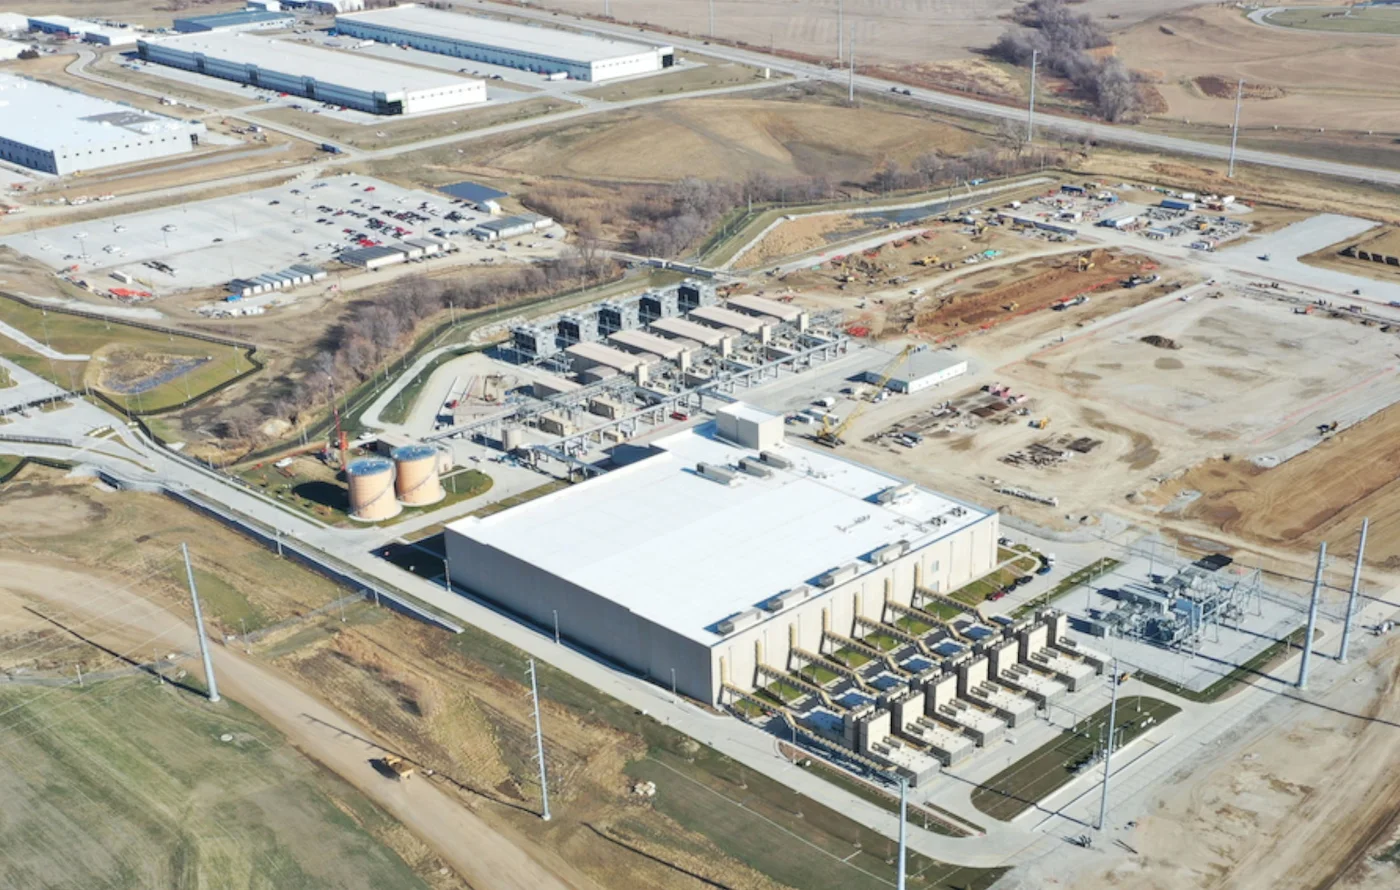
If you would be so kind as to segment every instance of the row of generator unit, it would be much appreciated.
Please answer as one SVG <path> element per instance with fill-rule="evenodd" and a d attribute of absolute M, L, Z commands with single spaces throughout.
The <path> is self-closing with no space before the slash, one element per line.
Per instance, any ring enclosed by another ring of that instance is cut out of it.
<path fill-rule="evenodd" d="M 551 318 L 514 326 L 512 330 L 512 348 L 525 361 L 550 358 L 568 347 L 582 343 L 597 343 L 618 332 L 636 330 L 658 319 L 682 316 L 694 309 L 717 304 L 718 298 L 714 285 L 708 282 L 691 279 L 670 287 L 633 296 L 599 302 Z"/>

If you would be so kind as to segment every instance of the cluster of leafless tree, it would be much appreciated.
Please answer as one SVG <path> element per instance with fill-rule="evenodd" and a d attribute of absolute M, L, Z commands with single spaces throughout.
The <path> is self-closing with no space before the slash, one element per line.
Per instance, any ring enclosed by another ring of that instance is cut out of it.
<path fill-rule="evenodd" d="M 271 395 L 261 404 L 262 419 L 232 411 L 221 419 L 221 436 L 246 442 L 257 440 L 256 430 L 264 420 L 279 418 L 298 424 L 312 411 L 329 403 L 333 393 L 344 394 L 373 375 L 412 341 L 426 322 L 446 310 L 467 311 L 508 304 L 519 299 L 581 286 L 614 274 L 614 265 L 600 254 L 588 256 L 582 251 L 577 255 L 543 263 L 440 280 L 417 276 L 404 277 L 385 295 L 351 304 L 340 322 L 329 330 L 316 353 L 301 364 L 298 375 L 280 379 Z"/>
<path fill-rule="evenodd" d="M 629 211 L 637 224 L 629 245 L 637 253 L 652 256 L 675 256 L 702 239 L 713 230 L 722 217 L 736 208 L 752 203 L 802 203 L 830 199 L 835 194 L 831 180 L 821 177 L 780 178 L 757 172 L 741 181 L 710 180 L 688 177 L 633 203 Z"/>
<path fill-rule="evenodd" d="M 1033 154 L 1017 150 L 998 150 L 990 147 L 976 149 L 959 157 L 946 157 L 933 153 L 922 155 L 907 166 L 892 164 L 882 167 L 867 184 L 868 189 L 882 193 L 906 190 L 917 190 L 957 185 L 971 180 L 1013 175 L 1040 167 L 1057 165 L 1062 159 L 1058 153 L 1049 154 L 1042 152 Z"/>
<path fill-rule="evenodd" d="M 1028 65 L 1037 51 L 1041 62 L 1047 69 L 1071 81 L 1079 90 L 1092 99 L 1098 112 L 1107 120 L 1118 121 L 1132 117 L 1140 109 L 1141 101 L 1137 85 L 1129 69 L 1115 56 L 1097 60 L 1087 51 L 1108 45 L 1110 41 L 1105 31 L 1086 14 L 1074 14 L 1063 0 L 1033 0 L 1014 10 L 1013 19 L 1017 24 L 1004 32 L 990 50 L 992 55 L 1017 65 Z"/>

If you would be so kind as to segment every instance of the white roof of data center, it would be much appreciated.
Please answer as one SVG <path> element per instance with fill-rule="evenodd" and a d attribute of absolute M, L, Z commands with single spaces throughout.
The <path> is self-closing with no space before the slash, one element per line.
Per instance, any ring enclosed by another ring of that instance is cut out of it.
<path fill-rule="evenodd" d="M 903 481 L 831 455 L 785 444 L 779 452 L 794 464 L 763 479 L 743 474 L 730 486 L 695 473 L 698 462 L 730 467 L 753 452 L 715 437 L 712 423 L 655 441 L 656 453 L 601 476 L 491 516 L 452 522 L 448 530 L 495 548 L 608 599 L 687 638 L 711 645 L 722 642 L 713 625 L 889 544 L 906 539 L 913 549 L 960 531 L 991 514 L 919 487 L 892 504 L 875 503 L 875 495 Z M 928 521 L 940 515 L 946 522 L 937 528 Z"/>

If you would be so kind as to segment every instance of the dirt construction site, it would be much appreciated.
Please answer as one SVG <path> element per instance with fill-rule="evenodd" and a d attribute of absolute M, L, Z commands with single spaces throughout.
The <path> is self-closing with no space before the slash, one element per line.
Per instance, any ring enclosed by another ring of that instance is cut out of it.
<path fill-rule="evenodd" d="M 1041 311 L 957 342 L 975 369 L 957 383 L 876 406 L 864 414 L 851 440 L 856 455 L 896 472 L 1050 524 L 1077 522 L 1105 507 L 1158 513 L 1208 509 L 1209 497 L 1192 509 L 1197 490 L 1183 481 L 1179 495 L 1164 496 L 1157 487 L 1209 460 L 1230 469 L 1230 478 L 1294 474 L 1288 459 L 1306 460 L 1340 444 L 1329 439 L 1400 399 L 1396 338 L 1381 327 L 1326 313 L 1301 314 L 1266 290 L 1201 284 L 1177 294 L 1142 286 L 1057 311 Z M 1250 522 L 1295 525 L 1275 512 L 1252 510 Z M 912 450 L 893 441 L 902 432 L 918 432 L 924 441 Z M 1363 436 L 1365 424 L 1341 436 Z"/>

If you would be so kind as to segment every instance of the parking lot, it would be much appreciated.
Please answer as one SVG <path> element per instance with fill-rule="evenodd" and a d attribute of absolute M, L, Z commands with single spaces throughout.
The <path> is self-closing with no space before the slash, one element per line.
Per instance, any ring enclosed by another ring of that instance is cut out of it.
<path fill-rule="evenodd" d="M 279 271 L 300 263 L 336 271 L 336 256 L 348 249 L 395 244 L 399 239 L 429 236 L 448 239 L 477 261 L 504 261 L 509 257 L 529 259 L 555 255 L 564 248 L 559 227 L 504 244 L 477 243 L 467 232 L 488 217 L 469 205 L 441 195 L 399 187 L 380 180 L 348 174 L 318 181 L 305 181 L 243 194 L 10 236 L 0 243 L 87 284 L 100 294 L 119 288 L 159 297 L 192 290 L 223 287 L 230 280 Z"/>

